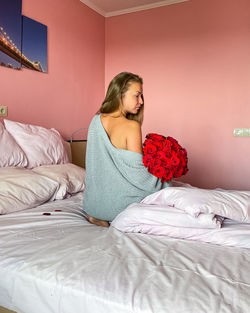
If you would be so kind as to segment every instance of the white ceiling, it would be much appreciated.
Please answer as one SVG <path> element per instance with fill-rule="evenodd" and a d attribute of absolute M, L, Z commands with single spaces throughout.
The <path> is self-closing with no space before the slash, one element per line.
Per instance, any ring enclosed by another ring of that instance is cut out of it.
<path fill-rule="evenodd" d="M 172 4 L 181 2 L 190 1 L 188 0 L 167 0 L 163 1 L 145 0 L 79 0 L 82 2 L 86 5 L 100 14 L 106 17 L 107 17 L 124 14 L 143 10 L 150 9 L 158 7 Z"/>

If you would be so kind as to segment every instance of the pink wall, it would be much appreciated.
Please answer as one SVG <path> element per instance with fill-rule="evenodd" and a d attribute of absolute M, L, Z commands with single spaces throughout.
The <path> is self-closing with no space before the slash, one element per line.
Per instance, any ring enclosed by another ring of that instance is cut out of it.
<path fill-rule="evenodd" d="M 175 137 L 188 150 L 190 171 L 185 180 L 197 186 L 209 188 L 220 187 L 225 188 L 246 189 L 250 190 L 250 138 L 241 138 L 233 137 L 233 128 L 250 126 L 250 0 L 193 0 L 191 1 L 149 10 L 123 15 L 106 19 L 106 42 L 105 81 L 107 86 L 113 76 L 122 71 L 130 71 L 138 73 L 144 78 L 145 112 L 145 120 L 143 128 L 144 135 L 149 132 L 156 132 Z"/>
<path fill-rule="evenodd" d="M 47 127 L 53 127 L 59 130 L 65 138 L 69 137 L 73 131 L 81 127 L 88 126 L 90 120 L 103 98 L 104 91 L 105 19 L 78 0 L 22 0 L 23 5 L 22 14 L 48 26 L 48 74 L 40 73 L 25 69 L 21 71 L 0 67 L 0 105 L 8 105 L 8 119 L 26 123 L 30 123 Z"/>
<path fill-rule="evenodd" d="M 151 131 L 174 136 L 188 150 L 190 171 L 185 180 L 202 187 L 216 187 L 244 189 L 250 189 L 250 138 L 233 138 L 233 129 L 237 127 L 250 127 L 250 4 L 249 0 L 196 0 L 105 19 L 78 0 L 23 0 L 23 14 L 48 26 L 48 75 L 24 69 L 20 71 L 0 67 L 0 105 L 8 105 L 8 119 L 57 128 L 66 139 L 77 128 L 88 126 L 91 118 L 103 99 L 104 93 L 104 68 L 106 87 L 113 75 L 125 70 L 138 73 L 144 77 L 144 92 L 146 101 L 145 118 L 143 129 L 144 135 Z"/>

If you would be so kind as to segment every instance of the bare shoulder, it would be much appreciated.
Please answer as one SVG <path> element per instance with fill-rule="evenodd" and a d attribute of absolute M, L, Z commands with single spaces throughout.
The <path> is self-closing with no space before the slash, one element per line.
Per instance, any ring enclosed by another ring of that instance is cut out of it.
<path fill-rule="evenodd" d="M 131 120 L 127 120 L 126 125 L 126 134 L 127 150 L 128 150 L 143 154 L 142 153 L 142 144 L 141 125 L 137 121 Z"/>
<path fill-rule="evenodd" d="M 141 127 L 140 123 L 134 120 L 129 120 L 127 118 L 125 122 L 124 120 L 124 125 L 127 129 L 127 131 L 133 131 L 131 132 L 141 131 Z"/>
<path fill-rule="evenodd" d="M 139 137 L 141 140 L 141 127 L 140 123 L 134 120 L 125 120 L 124 123 L 122 127 L 124 131 L 125 134 L 126 132 L 126 136 L 127 138 L 134 137 Z"/>
<path fill-rule="evenodd" d="M 114 117 L 107 115 L 102 115 L 101 120 L 104 128 L 107 133 L 112 144 L 117 148 L 121 149 L 128 150 L 142 154 L 142 143 L 141 126 L 138 122 L 133 120 L 129 120 L 124 117 L 118 117 L 114 118 Z"/>

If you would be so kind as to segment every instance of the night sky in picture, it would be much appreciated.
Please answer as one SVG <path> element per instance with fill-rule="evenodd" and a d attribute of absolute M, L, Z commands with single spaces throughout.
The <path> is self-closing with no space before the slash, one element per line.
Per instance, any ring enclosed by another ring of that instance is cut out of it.
<path fill-rule="evenodd" d="M 8 43 L 12 46 L 21 51 L 21 25 L 22 19 L 21 14 L 22 0 L 0 0 L 0 31 L 1 41 L 3 38 L 7 39 Z M 20 64 L 16 60 L 9 56 L 0 49 L 0 63 L 4 63 L 7 67 L 9 63 L 14 68 L 20 68 Z"/>
<path fill-rule="evenodd" d="M 23 16 L 23 26 L 22 49 L 22 54 L 32 62 L 39 62 L 41 66 L 41 71 L 47 72 L 47 26 L 44 25 L 25 16 Z"/>

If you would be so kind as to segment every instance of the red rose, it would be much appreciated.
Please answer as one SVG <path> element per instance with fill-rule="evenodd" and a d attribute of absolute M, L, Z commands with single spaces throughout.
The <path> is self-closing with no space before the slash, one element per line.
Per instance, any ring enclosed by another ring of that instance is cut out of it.
<path fill-rule="evenodd" d="M 177 167 L 175 172 L 174 175 L 175 178 L 181 177 L 183 174 L 183 167 Z"/>
<path fill-rule="evenodd" d="M 163 151 L 157 151 L 157 153 L 155 155 L 156 158 L 159 159 L 163 159 L 167 156 L 166 155 Z"/>
<path fill-rule="evenodd" d="M 178 143 L 178 141 L 173 138 L 169 136 L 166 138 L 171 142 L 172 146 L 172 150 L 176 151 L 180 151 L 178 150 L 182 148 L 181 147 Z"/>
<path fill-rule="evenodd" d="M 155 145 L 158 151 L 161 151 L 163 149 L 164 143 L 163 141 L 155 141 L 153 144 Z"/>
<path fill-rule="evenodd" d="M 183 156 L 183 157 L 187 158 L 187 152 L 185 148 L 183 148 L 182 147 L 181 152 Z"/>
<path fill-rule="evenodd" d="M 168 169 L 171 169 L 173 165 L 171 161 L 171 158 L 167 157 L 166 156 L 163 160 L 162 158 L 162 161 L 164 165 L 163 166 Z"/>
<path fill-rule="evenodd" d="M 178 144 L 178 141 L 177 140 L 170 136 L 168 136 L 167 139 L 168 140 L 172 143 L 174 144 Z"/>
<path fill-rule="evenodd" d="M 164 178 L 162 181 L 163 183 L 165 181 L 166 182 L 172 179 L 173 175 L 173 172 L 169 170 L 167 171 L 166 172 Z"/>
<path fill-rule="evenodd" d="M 178 157 L 176 152 L 174 151 L 172 151 L 171 156 L 171 164 L 172 162 L 173 166 L 177 166 L 180 162 L 180 159 Z"/>
<path fill-rule="evenodd" d="M 153 133 L 149 133 L 146 137 L 147 139 L 151 139 L 155 141 L 165 140 L 166 136 L 165 138 L 164 136 Z"/>
<path fill-rule="evenodd" d="M 163 152 L 168 153 L 172 152 L 171 151 L 171 147 L 172 145 L 170 141 L 166 139 L 163 144 L 163 150 L 162 148 Z"/>
<path fill-rule="evenodd" d="M 152 174 L 157 177 L 160 178 L 161 178 L 165 175 L 166 171 L 164 167 L 160 166 L 156 166 L 152 171 Z"/>
<path fill-rule="evenodd" d="M 178 154 L 179 156 L 180 162 L 183 167 L 186 167 L 187 165 L 188 160 L 187 157 L 187 153 L 185 149 L 181 149 Z"/>
<path fill-rule="evenodd" d="M 156 146 L 152 144 L 146 144 L 148 145 L 144 146 L 143 151 L 145 155 L 150 154 L 154 154 L 157 150 Z"/>
<path fill-rule="evenodd" d="M 148 154 L 146 155 L 144 155 L 143 158 L 143 163 L 145 167 L 151 166 L 150 165 L 150 164 L 152 161 L 153 160 L 152 155 Z"/>
<path fill-rule="evenodd" d="M 155 142 L 151 139 L 146 139 L 143 144 L 143 146 L 146 146 L 148 144 L 152 144 Z"/>
<path fill-rule="evenodd" d="M 153 171 L 155 167 L 163 166 L 162 165 L 162 163 L 160 159 L 153 158 L 149 166 L 149 168 L 152 172 Z"/>
<path fill-rule="evenodd" d="M 185 158 L 181 157 L 180 159 L 180 163 L 182 167 L 186 167 L 187 165 L 187 158 Z"/>

